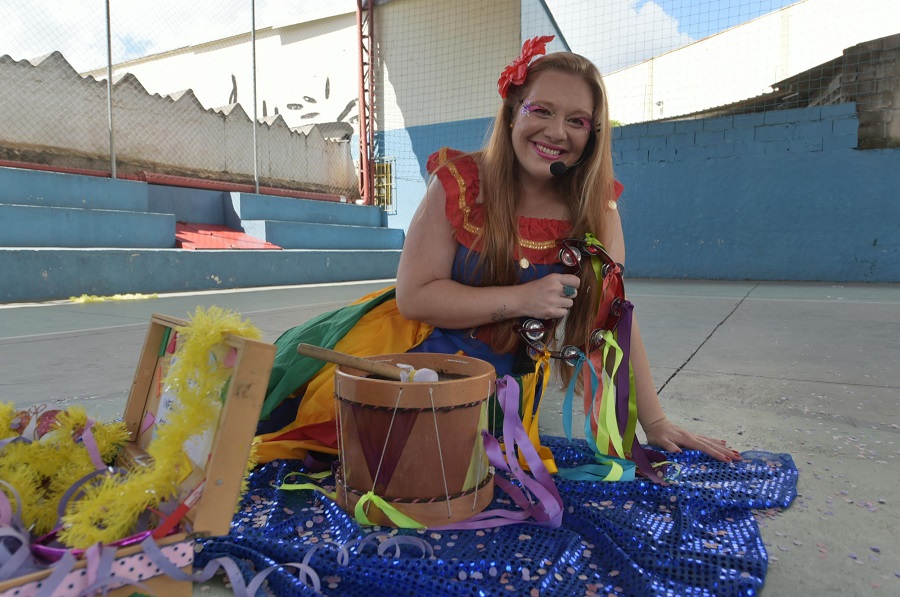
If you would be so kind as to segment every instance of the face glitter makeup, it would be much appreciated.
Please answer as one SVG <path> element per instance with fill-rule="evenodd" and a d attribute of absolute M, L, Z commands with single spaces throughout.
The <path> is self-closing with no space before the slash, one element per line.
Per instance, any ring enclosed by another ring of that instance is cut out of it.
<path fill-rule="evenodd" d="M 544 105 L 525 98 L 521 102 L 520 115 L 524 117 L 531 116 L 546 120 L 554 120 L 558 115 Z M 565 117 L 566 128 L 579 132 L 588 133 L 592 128 L 592 124 L 590 120 L 583 116 L 573 116 Z"/>

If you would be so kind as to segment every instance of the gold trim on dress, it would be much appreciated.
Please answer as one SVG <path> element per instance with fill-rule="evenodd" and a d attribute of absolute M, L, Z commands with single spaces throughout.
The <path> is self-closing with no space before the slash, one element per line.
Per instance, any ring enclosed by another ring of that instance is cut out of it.
<path fill-rule="evenodd" d="M 557 241 L 542 241 L 540 242 L 527 240 L 520 237 L 518 241 L 520 246 L 530 249 L 535 250 L 547 250 L 553 248 L 557 245 Z"/>

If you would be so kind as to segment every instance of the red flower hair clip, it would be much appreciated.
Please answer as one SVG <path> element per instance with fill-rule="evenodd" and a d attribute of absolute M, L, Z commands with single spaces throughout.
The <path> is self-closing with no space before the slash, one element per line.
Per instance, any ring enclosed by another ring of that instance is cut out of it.
<path fill-rule="evenodd" d="M 525 41 L 522 48 L 520 55 L 504 69 L 498 81 L 498 90 L 501 97 L 505 99 L 508 93 L 508 89 L 511 84 L 520 85 L 526 80 L 529 63 L 537 56 L 543 55 L 546 51 L 545 47 L 547 43 L 553 40 L 554 36 L 538 36 Z"/>

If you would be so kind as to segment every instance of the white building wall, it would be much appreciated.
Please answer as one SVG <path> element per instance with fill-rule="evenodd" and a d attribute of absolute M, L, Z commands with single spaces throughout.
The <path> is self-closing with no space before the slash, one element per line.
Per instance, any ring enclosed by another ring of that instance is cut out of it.
<path fill-rule="evenodd" d="M 521 47 L 520 32 L 520 0 L 433 2 L 429 0 L 395 0 L 376 8 L 376 28 L 379 41 L 379 97 L 384 99 L 377 129 L 387 130 L 487 117 L 493 117 L 500 104 L 495 82 L 503 68 L 516 57 Z"/>
<path fill-rule="evenodd" d="M 430 0 L 396 0 L 375 6 L 377 130 L 385 130 L 493 116 L 498 98 L 493 82 L 520 50 L 520 0 L 434 2 Z M 258 114 L 261 118 L 264 100 L 269 117 L 277 110 L 289 127 L 336 121 L 347 106 L 358 98 L 358 44 L 355 13 L 350 12 L 306 22 L 257 30 L 257 66 Z M 205 108 L 217 108 L 228 105 L 235 76 L 239 101 L 249 113 L 252 109 L 251 39 L 249 33 L 115 65 L 114 80 L 127 72 L 134 74 L 149 92 L 164 95 L 190 89 Z M 352 120 L 356 132 L 358 112 L 356 105 L 342 121 Z M 103 80 L 105 69 L 86 73 Z M 289 105 L 303 105 L 301 110 L 288 109 Z"/>
<path fill-rule="evenodd" d="M 221 110 L 204 109 L 192 92 L 163 96 L 148 94 L 136 77 L 130 74 L 118 79 L 113 89 L 113 105 L 116 158 L 134 168 L 167 169 L 204 175 L 225 174 L 247 178 L 254 175 L 252 120 L 238 103 Z M 66 159 L 79 166 L 83 159 L 109 163 L 109 122 L 106 110 L 106 84 L 78 74 L 58 52 L 38 61 L 16 61 L 0 56 L 0 85 L 5 91 L 4 110 L 0 111 L 0 147 L 33 152 L 42 151 L 58 157 L 58 164 L 66 165 Z M 290 130 L 279 116 L 256 124 L 259 175 L 264 179 L 304 184 L 309 190 L 352 196 L 356 193 L 355 169 L 346 143 L 327 141 L 317 125 L 303 132 Z"/>
<path fill-rule="evenodd" d="M 900 32 L 900 3 L 895 0 L 805 0 L 700 41 L 606 76 L 605 81 L 610 98 L 612 118 L 624 124 L 681 115 L 754 97 L 771 90 L 772 84 L 839 57 L 844 49 L 860 43 Z"/>
<path fill-rule="evenodd" d="M 257 117 L 263 118 L 263 101 L 268 116 L 273 116 L 277 110 L 290 128 L 312 124 L 336 121 L 346 107 L 358 98 L 358 48 L 355 13 L 345 13 L 307 22 L 257 30 L 256 34 L 257 94 Z M 126 73 L 132 73 L 149 92 L 164 95 L 190 89 L 205 108 L 219 108 L 230 104 L 233 87 L 233 76 L 237 87 L 237 100 L 252 117 L 253 82 L 251 37 L 249 33 L 172 51 L 116 65 L 113 72 L 114 80 Z M 358 112 L 355 104 L 343 120 L 354 125 Z M 105 78 L 105 69 L 87 73 L 99 79 Z M 289 104 L 303 106 L 299 109 L 288 109 Z"/>

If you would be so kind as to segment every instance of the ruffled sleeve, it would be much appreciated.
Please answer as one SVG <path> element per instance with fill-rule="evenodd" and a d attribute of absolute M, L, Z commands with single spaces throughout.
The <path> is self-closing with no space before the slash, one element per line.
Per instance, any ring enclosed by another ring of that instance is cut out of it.
<path fill-rule="evenodd" d="M 448 148 L 443 148 L 429 157 L 427 163 L 427 171 L 436 176 L 444 189 L 446 197 L 445 214 L 454 231 L 457 241 L 471 249 L 476 238 L 483 225 L 484 219 L 483 206 L 477 202 L 480 192 L 477 163 L 471 155 Z"/>

